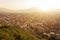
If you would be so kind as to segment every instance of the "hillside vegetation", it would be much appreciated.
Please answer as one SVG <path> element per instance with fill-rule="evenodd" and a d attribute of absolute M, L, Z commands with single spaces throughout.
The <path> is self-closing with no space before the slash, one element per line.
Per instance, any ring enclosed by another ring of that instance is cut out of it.
<path fill-rule="evenodd" d="M 0 40 L 38 40 L 38 38 L 37 38 L 24 30 L 18 27 L 5 25 L 0 24 Z"/>

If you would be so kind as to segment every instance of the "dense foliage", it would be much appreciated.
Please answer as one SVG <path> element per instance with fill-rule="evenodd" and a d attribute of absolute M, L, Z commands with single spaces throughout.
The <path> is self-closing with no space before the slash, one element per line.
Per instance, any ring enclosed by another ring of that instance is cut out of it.
<path fill-rule="evenodd" d="M 24 30 L 20 28 L 14 26 L 2 25 L 0 23 L 0 40 L 39 40 L 37 38 Z"/>

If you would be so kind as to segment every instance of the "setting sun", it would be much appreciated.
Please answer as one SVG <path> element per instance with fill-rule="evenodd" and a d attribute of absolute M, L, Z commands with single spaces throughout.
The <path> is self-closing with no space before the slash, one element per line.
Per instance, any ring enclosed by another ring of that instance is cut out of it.
<path fill-rule="evenodd" d="M 42 11 L 46 11 L 50 9 L 50 5 L 46 4 L 48 3 L 42 2 L 42 4 L 39 3 L 41 3 L 40 0 L 29 0 L 31 1 L 27 1 L 26 4 L 25 2 L 23 6 L 25 7 L 22 9 L 28 9 L 34 7 L 35 7 L 42 10 Z"/>
<path fill-rule="evenodd" d="M 38 7 L 36 8 L 41 8 L 42 11 L 46 11 L 49 10 L 49 7 L 45 6 L 47 7 L 43 6 L 42 7 Z"/>

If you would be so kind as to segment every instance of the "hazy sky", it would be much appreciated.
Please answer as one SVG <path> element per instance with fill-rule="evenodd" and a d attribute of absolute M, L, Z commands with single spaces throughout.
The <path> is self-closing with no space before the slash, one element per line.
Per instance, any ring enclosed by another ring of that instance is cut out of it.
<path fill-rule="evenodd" d="M 0 8 L 4 8 L 15 9 L 27 9 L 32 7 L 36 7 L 40 9 L 40 8 L 43 9 L 51 9 L 49 8 L 54 9 L 60 9 L 60 0 L 0 0 Z"/>

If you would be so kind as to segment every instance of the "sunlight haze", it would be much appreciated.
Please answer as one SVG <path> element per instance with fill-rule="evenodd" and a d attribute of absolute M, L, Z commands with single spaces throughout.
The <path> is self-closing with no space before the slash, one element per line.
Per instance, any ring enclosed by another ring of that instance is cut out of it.
<path fill-rule="evenodd" d="M 6 8 L 15 10 L 24 9 L 28 9 L 34 7 L 44 10 L 55 9 L 60 9 L 60 0 L 0 0 L 0 8 Z"/>

